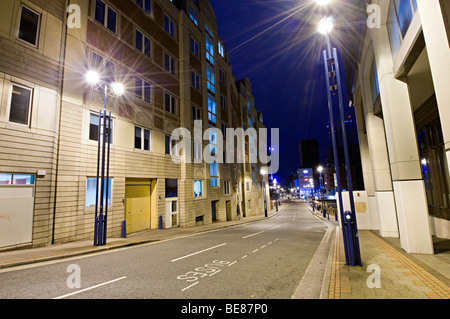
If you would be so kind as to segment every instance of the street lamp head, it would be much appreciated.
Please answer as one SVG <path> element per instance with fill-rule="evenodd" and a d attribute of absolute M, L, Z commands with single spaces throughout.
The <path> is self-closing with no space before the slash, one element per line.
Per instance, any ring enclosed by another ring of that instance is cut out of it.
<path fill-rule="evenodd" d="M 317 170 L 319 173 L 323 172 L 323 167 L 321 166 L 319 166 Z"/>
<path fill-rule="evenodd" d="M 125 90 L 124 86 L 120 83 L 113 83 L 111 86 L 112 89 L 114 93 L 118 96 L 120 96 L 124 94 Z"/>
<path fill-rule="evenodd" d="M 329 18 L 324 18 L 319 22 L 318 29 L 319 33 L 320 33 L 324 35 L 330 34 L 334 27 L 334 25 L 331 19 Z"/>
<path fill-rule="evenodd" d="M 261 174 L 261 175 L 265 176 L 267 173 L 267 172 L 265 168 L 261 168 L 260 172 Z"/>
<path fill-rule="evenodd" d="M 86 81 L 91 85 L 97 85 L 100 79 L 99 74 L 95 71 L 91 71 L 93 70 L 89 71 L 88 71 L 85 76 Z"/>
<path fill-rule="evenodd" d="M 316 0 L 316 3 L 319 5 L 324 6 L 328 5 L 331 1 L 332 0 Z"/>

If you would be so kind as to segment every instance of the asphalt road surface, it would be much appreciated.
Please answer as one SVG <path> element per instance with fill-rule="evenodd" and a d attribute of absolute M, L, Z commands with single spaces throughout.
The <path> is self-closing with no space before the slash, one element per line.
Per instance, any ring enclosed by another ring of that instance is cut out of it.
<path fill-rule="evenodd" d="M 302 203 L 290 203 L 282 213 L 273 218 L 262 221 L 144 245 L 120 249 L 98 254 L 22 267 L 0 270 L 0 299 L 70 299 L 74 298 L 89 299 L 250 299 L 290 299 L 294 294 L 329 227 L 326 223 L 314 217 Z M 317 276 L 317 282 L 322 280 L 323 276 Z"/>

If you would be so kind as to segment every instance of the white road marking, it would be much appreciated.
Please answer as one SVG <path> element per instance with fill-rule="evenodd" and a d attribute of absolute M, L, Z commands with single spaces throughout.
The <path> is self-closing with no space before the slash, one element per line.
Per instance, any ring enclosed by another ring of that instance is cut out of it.
<path fill-rule="evenodd" d="M 84 289 L 71 293 L 58 297 L 52 299 L 62 299 L 78 294 L 94 289 L 98 288 L 99 287 L 113 283 L 127 278 L 125 275 L 124 277 L 118 278 L 107 282 L 90 287 Z"/>
<path fill-rule="evenodd" d="M 262 247 L 261 245 L 261 249 L 265 248 L 266 246 L 267 245 L 263 245 Z"/>
<path fill-rule="evenodd" d="M 198 281 L 193 284 L 181 290 L 183 292 L 198 284 L 200 282 Z"/>
<path fill-rule="evenodd" d="M 263 231 L 256 233 L 242 237 L 242 239 L 245 239 L 250 237 L 255 236 L 259 234 L 264 233 L 264 231 Z"/>
<path fill-rule="evenodd" d="M 277 228 L 283 226 L 281 225 L 277 225 L 279 226 L 272 227 L 271 230 L 273 230 Z"/>
<path fill-rule="evenodd" d="M 256 253 L 259 249 L 255 249 L 252 253 Z"/>
<path fill-rule="evenodd" d="M 233 264 L 237 263 L 237 260 L 228 265 L 228 267 L 232 266 Z"/>
<path fill-rule="evenodd" d="M 241 259 L 244 259 L 248 257 L 248 255 L 244 255 L 246 256 L 241 257 Z"/>
<path fill-rule="evenodd" d="M 208 248 L 201 251 L 196 252 L 188 255 L 184 256 L 171 260 L 171 262 L 175 262 L 192 256 L 208 251 L 225 245 L 227 244 L 225 243 L 212 247 Z"/>

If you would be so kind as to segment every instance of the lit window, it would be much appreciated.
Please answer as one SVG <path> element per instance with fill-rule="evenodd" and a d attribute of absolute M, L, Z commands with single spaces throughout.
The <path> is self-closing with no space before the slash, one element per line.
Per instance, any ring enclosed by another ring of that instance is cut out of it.
<path fill-rule="evenodd" d="M 19 29 L 19 33 L 18 35 L 19 39 L 23 40 L 35 46 L 38 44 L 39 31 L 40 23 L 40 15 L 31 10 L 24 6 L 22 8 Z"/>
<path fill-rule="evenodd" d="M 87 178 L 86 196 L 85 203 L 85 207 L 87 208 L 91 207 L 95 207 L 96 201 L 97 195 L 96 197 L 97 185 L 97 178 Z M 111 207 L 112 201 L 112 179 L 108 179 L 107 181 L 105 178 L 104 183 L 104 189 L 108 188 L 107 201 L 107 205 Z M 100 193 L 101 189 L 99 186 L 98 192 L 98 196 L 100 196 Z M 103 200 L 103 205 L 106 206 L 105 199 L 104 197 Z"/>
<path fill-rule="evenodd" d="M 417 4 L 416 0 L 391 0 L 388 13 L 388 17 L 387 24 L 391 48 L 393 57 L 395 57 L 408 30 L 415 13 L 417 9 Z"/>
<path fill-rule="evenodd" d="M 202 181 L 200 180 L 194 180 L 194 197 L 202 197 L 203 195 L 203 188 Z"/>
<path fill-rule="evenodd" d="M 212 33 L 208 27 L 207 25 L 206 28 L 206 57 L 207 61 L 214 65 L 214 38 Z"/>
<path fill-rule="evenodd" d="M 223 45 L 219 40 L 218 45 L 218 51 L 220 55 L 224 58 L 225 54 L 224 56 L 224 49 Z"/>
<path fill-rule="evenodd" d="M 197 13 L 191 5 L 190 7 L 190 12 L 189 14 L 190 18 L 194 23 L 194 24 L 198 26 L 198 15 Z"/>
<path fill-rule="evenodd" d="M 211 93 L 215 94 L 215 74 L 213 70 L 213 69 L 208 66 L 207 69 L 207 88 Z"/>
<path fill-rule="evenodd" d="M 211 123 L 216 124 L 217 121 L 216 116 L 216 103 L 214 98 L 212 95 L 208 94 L 208 119 Z"/>
<path fill-rule="evenodd" d="M 214 162 L 210 164 L 210 171 L 211 187 L 218 187 L 218 166 L 217 162 Z"/>
<path fill-rule="evenodd" d="M 0 185 L 34 185 L 35 183 L 35 176 L 30 174 L 25 174 L 1 173 L 0 176 Z"/>
<path fill-rule="evenodd" d="M 22 86 L 14 85 L 13 84 L 12 89 L 11 101 L 10 105 L 9 122 L 11 122 L 26 125 L 28 126 L 30 124 L 31 110 L 31 106 L 32 96 L 33 90 Z"/>

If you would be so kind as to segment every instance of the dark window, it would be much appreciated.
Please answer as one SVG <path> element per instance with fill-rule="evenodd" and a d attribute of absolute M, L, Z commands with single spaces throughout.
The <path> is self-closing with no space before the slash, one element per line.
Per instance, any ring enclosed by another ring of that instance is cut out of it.
<path fill-rule="evenodd" d="M 99 116 L 96 114 L 91 113 L 90 116 L 89 138 L 89 139 L 94 141 L 98 141 L 99 136 L 98 132 L 99 128 Z M 110 135 L 111 145 L 113 142 L 113 124 L 112 120 L 109 126 L 107 121 L 107 127 L 110 126 L 110 132 L 109 137 Z M 103 123 L 103 118 L 102 121 Z"/>
<path fill-rule="evenodd" d="M 142 147 L 142 138 L 141 133 L 142 135 L 142 129 L 139 127 L 135 127 L 135 148 L 137 149 L 141 149 Z"/>
<path fill-rule="evenodd" d="M 164 197 L 169 198 L 178 197 L 178 180 L 176 179 L 166 179 L 166 193 L 165 191 L 166 196 Z"/>
<path fill-rule="evenodd" d="M 33 90 L 18 86 L 14 85 L 13 86 L 10 109 L 9 121 L 12 122 L 26 125 L 30 125 L 29 124 L 31 105 L 31 95 Z"/>
<path fill-rule="evenodd" d="M 146 14 L 150 15 L 151 13 L 151 0 L 136 0 L 136 3 L 143 9 Z"/>
<path fill-rule="evenodd" d="M 40 15 L 23 6 L 22 5 L 22 10 L 21 15 L 19 31 L 19 38 L 33 45 L 37 45 L 38 41 L 39 25 Z"/>
<path fill-rule="evenodd" d="M 105 15 L 106 7 L 105 3 L 99 0 L 96 1 L 95 14 L 95 20 L 104 25 L 105 23 Z"/>
<path fill-rule="evenodd" d="M 150 151 L 150 131 L 139 127 L 135 127 L 135 148 L 138 149 L 142 149 L 148 151 Z"/>
<path fill-rule="evenodd" d="M 106 5 L 103 1 L 99 0 L 96 0 L 96 3 L 94 17 L 96 21 L 97 21 L 106 27 L 113 32 L 116 33 L 117 29 L 117 14 L 113 9 Z"/>

